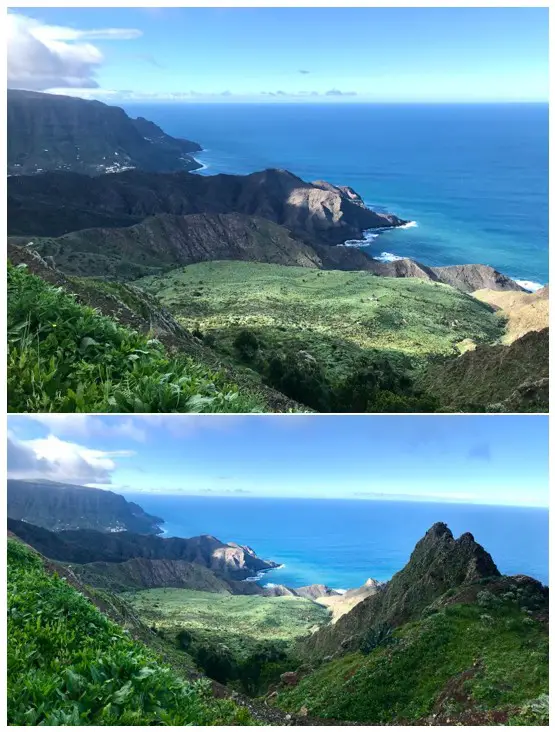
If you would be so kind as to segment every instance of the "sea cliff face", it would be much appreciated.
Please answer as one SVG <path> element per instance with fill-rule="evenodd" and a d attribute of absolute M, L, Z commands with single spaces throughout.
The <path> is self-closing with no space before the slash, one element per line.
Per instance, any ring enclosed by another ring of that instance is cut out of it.
<path fill-rule="evenodd" d="M 202 149 L 197 143 L 173 138 L 165 133 L 155 124 L 143 118 L 133 120 L 119 107 L 73 97 L 9 89 L 7 102 L 8 150 L 8 174 L 13 176 L 55 170 L 74 171 L 92 175 L 115 173 L 131 168 L 150 170 L 193 170 L 201 166 L 188 154 Z"/>
<path fill-rule="evenodd" d="M 7 483 L 7 511 L 9 517 L 55 531 L 79 528 L 93 529 L 105 532 L 133 531 L 146 534 L 157 534 L 161 532 L 160 526 L 164 519 L 147 514 L 139 505 L 127 501 L 123 496 L 107 490 L 47 481 L 16 480 L 10 479 Z"/>

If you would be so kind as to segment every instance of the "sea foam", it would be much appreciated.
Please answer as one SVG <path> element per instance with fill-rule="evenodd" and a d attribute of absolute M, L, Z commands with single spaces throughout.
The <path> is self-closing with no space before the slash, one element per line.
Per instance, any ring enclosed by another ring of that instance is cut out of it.
<path fill-rule="evenodd" d="M 379 261 L 385 262 L 389 262 L 398 261 L 404 259 L 404 257 L 396 255 L 392 253 L 386 252 L 382 252 L 379 256 L 374 255 L 373 258 Z"/>
<path fill-rule="evenodd" d="M 526 290 L 530 292 L 535 292 L 545 286 L 543 284 L 532 281 L 524 280 L 520 280 L 516 279 L 515 282 L 519 285 Z"/>

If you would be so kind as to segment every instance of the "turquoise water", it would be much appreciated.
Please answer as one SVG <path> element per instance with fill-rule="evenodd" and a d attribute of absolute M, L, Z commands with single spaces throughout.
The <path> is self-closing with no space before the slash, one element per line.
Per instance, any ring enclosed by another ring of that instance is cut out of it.
<path fill-rule="evenodd" d="M 544 509 L 470 505 L 379 501 L 249 498 L 163 496 L 150 494 L 126 495 L 127 500 L 134 500 L 148 512 L 165 519 L 165 535 L 186 537 L 209 533 L 224 541 L 233 541 L 252 546 L 259 556 L 282 563 L 283 567 L 267 574 L 263 581 L 283 584 L 294 587 L 321 582 L 339 590 L 359 586 L 369 577 L 385 581 L 405 565 L 416 543 L 434 522 L 446 522 L 456 537 L 468 530 L 491 553 L 500 571 L 507 574 L 526 574 L 548 583 L 548 511 Z"/>
<path fill-rule="evenodd" d="M 409 256 L 429 265 L 480 263 L 491 265 L 515 279 L 545 284 L 548 278 L 548 104 L 478 105 L 251 104 L 126 104 L 129 115 L 142 115 L 158 123 L 170 134 L 196 140 L 206 149 L 197 158 L 207 166 L 200 174 L 231 173 L 243 174 L 270 167 L 285 168 L 307 180 L 324 178 L 334 183 L 353 186 L 372 208 L 391 211 L 418 224 L 414 227 L 386 232 L 368 242 L 372 256 Z"/>

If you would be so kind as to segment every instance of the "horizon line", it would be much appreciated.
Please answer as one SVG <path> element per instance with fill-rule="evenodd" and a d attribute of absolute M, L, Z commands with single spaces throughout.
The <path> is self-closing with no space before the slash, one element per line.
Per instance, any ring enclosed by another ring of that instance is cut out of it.
<path fill-rule="evenodd" d="M 461 500 L 442 498 L 414 498 L 406 497 L 400 498 L 386 497 L 367 497 L 354 495 L 344 496 L 270 496 L 248 493 L 212 493 L 208 492 L 200 493 L 142 491 L 135 489 L 119 491 L 106 487 L 110 490 L 121 495 L 127 494 L 169 497 L 189 497 L 212 498 L 247 499 L 278 500 L 331 500 L 371 502 L 408 503 L 428 503 L 444 505 L 463 505 L 490 506 L 549 510 L 549 504 L 494 503 L 471 500 Z"/>

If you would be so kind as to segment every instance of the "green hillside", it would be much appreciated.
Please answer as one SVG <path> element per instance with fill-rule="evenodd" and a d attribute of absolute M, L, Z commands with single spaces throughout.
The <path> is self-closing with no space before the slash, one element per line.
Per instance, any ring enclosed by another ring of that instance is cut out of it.
<path fill-rule="evenodd" d="M 13 725 L 248 725 L 253 723 L 247 711 L 226 700 L 214 699 L 207 681 L 186 682 L 157 658 L 155 654 L 106 617 L 64 579 L 46 572 L 38 555 L 15 540 L 8 540 L 8 724 Z"/>
<path fill-rule="evenodd" d="M 8 409 L 13 412 L 235 412 L 267 411 L 257 398 L 240 391 L 222 372 L 213 370 L 185 355 L 173 355 L 155 338 L 140 334 L 91 308 L 78 303 L 72 295 L 61 287 L 53 287 L 21 266 L 8 266 Z"/>
<path fill-rule="evenodd" d="M 265 383 L 318 411 L 433 411 L 440 406 L 416 385 L 416 378 L 429 359 L 456 355 L 473 343 L 494 343 L 502 336 L 503 326 L 490 307 L 448 286 L 415 278 L 384 278 L 361 271 L 326 271 L 261 263 L 220 261 L 192 265 L 161 275 L 139 279 L 136 284 L 158 298 L 184 326 L 198 333 L 223 357 L 250 366 Z"/>
<path fill-rule="evenodd" d="M 297 712 L 304 707 L 309 715 L 374 725 L 379 724 L 546 724 L 548 711 L 548 636 L 546 623 L 515 601 L 517 594 L 509 591 L 499 599 L 487 592 L 481 592 L 477 605 L 449 605 L 380 638 L 375 635 L 367 641 L 366 652 L 351 653 L 324 664 L 301 680 L 297 687 L 280 691 L 276 704 L 290 712 Z"/>

